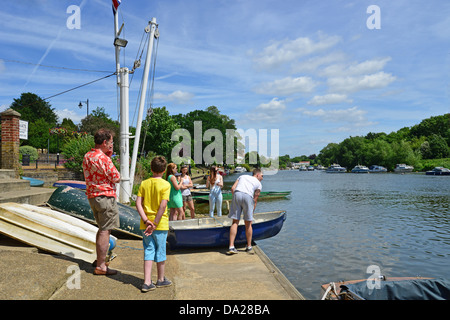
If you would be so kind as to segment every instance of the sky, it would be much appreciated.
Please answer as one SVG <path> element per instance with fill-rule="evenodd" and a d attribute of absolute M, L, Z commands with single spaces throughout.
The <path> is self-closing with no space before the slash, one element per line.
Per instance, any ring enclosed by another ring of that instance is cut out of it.
<path fill-rule="evenodd" d="M 268 129 L 268 138 L 261 134 L 259 140 L 269 140 L 275 130 L 279 133 L 277 147 L 269 156 L 275 154 L 295 156 L 317 154 L 329 143 L 338 143 L 351 136 L 363 136 L 370 132 L 391 132 L 418 124 L 421 120 L 449 112 L 450 30 L 450 2 L 441 0 L 420 1 L 416 0 L 357 0 L 353 1 L 327 0 L 320 1 L 298 0 L 227 0 L 161 1 L 122 0 L 119 10 L 119 24 L 125 24 L 120 38 L 128 40 L 128 46 L 121 51 L 120 65 L 131 69 L 138 54 L 144 29 L 152 18 L 156 18 L 160 35 L 157 46 L 153 107 L 166 107 L 170 114 L 187 113 L 194 110 L 203 110 L 212 105 L 236 121 L 237 129 Z M 110 0 L 4 0 L 0 13 L 0 111 L 5 109 L 24 92 L 32 92 L 47 100 L 61 119 L 70 118 L 77 124 L 86 114 L 86 104 L 79 108 L 80 101 L 89 101 L 89 111 L 102 106 L 113 119 L 118 119 L 119 110 L 115 75 L 57 96 L 57 94 L 109 75 L 115 71 L 114 20 Z M 130 125 L 136 126 L 137 104 L 145 57 L 144 53 L 141 66 L 130 78 Z"/>

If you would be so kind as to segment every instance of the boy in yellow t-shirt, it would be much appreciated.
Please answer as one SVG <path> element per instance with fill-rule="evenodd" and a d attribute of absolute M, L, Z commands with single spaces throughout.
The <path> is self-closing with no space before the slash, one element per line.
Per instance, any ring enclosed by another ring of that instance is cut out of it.
<path fill-rule="evenodd" d="M 164 157 L 160 156 L 154 158 L 151 163 L 151 170 L 154 176 L 142 182 L 137 195 L 136 204 L 137 210 L 141 217 L 141 229 L 144 230 L 143 235 L 144 257 L 144 282 L 141 291 L 146 292 L 153 290 L 157 287 L 166 287 L 172 284 L 164 275 L 166 256 L 166 243 L 169 227 L 169 221 L 167 213 L 167 205 L 170 195 L 170 184 L 165 180 L 162 177 L 166 169 L 167 162 Z M 158 279 L 155 286 L 152 282 L 151 278 L 152 266 L 154 260 L 157 265 L 157 269 Z"/>

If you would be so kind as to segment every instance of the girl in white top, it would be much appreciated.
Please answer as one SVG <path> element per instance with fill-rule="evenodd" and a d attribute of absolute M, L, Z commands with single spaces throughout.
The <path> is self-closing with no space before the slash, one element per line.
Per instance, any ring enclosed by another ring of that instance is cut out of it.
<path fill-rule="evenodd" d="M 182 189 L 183 206 L 184 214 L 186 211 L 186 205 L 189 207 L 190 211 L 190 216 L 192 219 L 195 218 L 195 212 L 194 205 L 192 197 L 190 190 L 193 186 L 193 183 L 190 177 L 187 172 L 188 172 L 188 167 L 184 165 L 181 169 L 181 176 L 180 178 L 182 182 L 181 191 Z"/>
<path fill-rule="evenodd" d="M 217 216 L 222 216 L 222 199 L 223 201 L 221 189 L 223 188 L 223 180 L 222 175 L 218 174 L 218 170 L 216 166 L 212 166 L 210 170 L 210 174 L 208 178 L 206 183 L 206 187 L 210 189 L 209 199 L 210 211 L 209 213 L 210 217 L 214 217 L 214 207 L 217 206 Z"/>

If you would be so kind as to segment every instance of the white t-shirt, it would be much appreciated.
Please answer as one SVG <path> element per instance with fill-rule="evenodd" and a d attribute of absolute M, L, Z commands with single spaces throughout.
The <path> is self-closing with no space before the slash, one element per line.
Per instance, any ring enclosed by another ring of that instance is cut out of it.
<path fill-rule="evenodd" d="M 254 192 L 259 189 L 260 190 L 262 190 L 262 185 L 261 183 L 256 177 L 248 175 L 243 175 L 238 178 L 238 183 L 236 187 L 236 191 L 242 192 L 248 194 L 252 197 L 254 196 Z"/>

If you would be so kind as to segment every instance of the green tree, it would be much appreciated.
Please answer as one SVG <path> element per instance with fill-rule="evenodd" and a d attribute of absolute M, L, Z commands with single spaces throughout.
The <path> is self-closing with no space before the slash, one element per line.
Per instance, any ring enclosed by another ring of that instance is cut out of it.
<path fill-rule="evenodd" d="M 27 92 L 29 93 L 22 93 L 19 99 L 14 99 L 13 103 L 11 104 L 11 108 L 15 110 L 21 114 L 21 120 L 29 121 L 31 123 L 39 119 L 44 119 L 51 126 L 55 126 L 57 122 L 58 117 L 51 106 L 50 103 L 41 98 L 37 95 L 33 93 Z"/>
<path fill-rule="evenodd" d="M 432 159 L 445 158 L 450 156 L 449 148 L 445 139 L 440 135 L 436 134 L 432 134 L 428 139 L 430 150 L 430 155 L 429 159 Z"/>
<path fill-rule="evenodd" d="M 102 128 L 112 130 L 115 135 L 115 141 L 119 141 L 120 137 L 120 124 L 116 121 L 112 120 L 103 107 L 98 107 L 94 110 L 87 116 L 81 120 L 81 124 L 79 126 L 79 131 L 85 132 L 90 135 L 94 136 L 97 131 Z M 114 152 L 119 153 L 120 147 L 120 143 L 114 143 Z"/>
<path fill-rule="evenodd" d="M 152 151 L 155 153 L 166 157 L 166 159 L 171 159 L 171 154 L 172 150 L 177 143 L 171 140 L 172 132 L 180 127 L 170 115 L 165 106 L 161 108 L 154 108 L 152 114 L 146 117 L 142 124 L 142 135 L 140 140 L 143 145 L 146 152 Z M 141 150 L 141 146 L 140 148 L 137 150 Z"/>
<path fill-rule="evenodd" d="M 87 135 L 77 139 L 72 139 L 65 144 L 62 148 L 62 153 L 68 161 L 63 165 L 69 169 L 79 173 L 83 173 L 82 163 L 85 154 L 92 149 L 95 145 L 93 136 Z"/>

